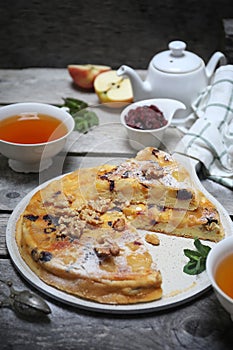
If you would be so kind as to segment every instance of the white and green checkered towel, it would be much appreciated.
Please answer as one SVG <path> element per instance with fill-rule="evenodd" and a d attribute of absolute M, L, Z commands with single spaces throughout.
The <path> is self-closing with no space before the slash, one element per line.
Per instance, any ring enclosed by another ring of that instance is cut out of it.
<path fill-rule="evenodd" d="M 182 154 L 186 154 L 201 161 L 206 170 L 208 178 L 213 180 L 233 189 L 233 65 L 226 65 L 217 69 L 212 81 L 212 84 L 203 91 L 193 105 L 193 115 L 196 119 L 183 138 L 178 144 L 175 151 Z"/>

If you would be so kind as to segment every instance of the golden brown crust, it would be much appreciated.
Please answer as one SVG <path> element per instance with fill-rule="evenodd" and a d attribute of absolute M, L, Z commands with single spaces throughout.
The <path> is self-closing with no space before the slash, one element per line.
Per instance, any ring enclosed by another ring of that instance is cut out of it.
<path fill-rule="evenodd" d="M 96 185 L 96 189 L 100 196 L 109 198 L 109 191 L 113 200 L 124 201 L 130 201 L 130 203 L 144 203 L 148 205 L 153 204 L 162 205 L 170 208 L 190 210 L 195 210 L 199 205 L 199 191 L 196 189 L 189 176 L 187 170 L 176 161 L 168 154 L 153 148 L 148 148 L 139 152 L 135 158 L 126 161 L 117 166 L 107 166 L 100 168 L 97 174 Z"/>
<path fill-rule="evenodd" d="M 68 230 L 61 239 L 60 224 L 57 229 L 53 224 L 47 224 L 49 222 L 46 212 L 41 211 L 39 217 L 24 213 L 17 225 L 16 238 L 22 256 L 33 271 L 45 282 L 69 293 L 103 303 L 107 302 L 112 304 L 119 303 L 125 304 L 153 300 L 161 297 L 162 293 L 161 284 L 161 276 L 137 231 L 128 224 L 123 227 L 115 219 L 114 214 L 108 214 L 108 221 L 114 223 L 109 228 L 104 225 L 97 227 L 86 226 L 82 228 L 82 234 L 77 238 Z"/>
<path fill-rule="evenodd" d="M 16 240 L 21 256 L 35 273 L 46 283 L 71 294 L 102 303 L 119 304 L 127 304 L 155 300 L 162 297 L 162 278 L 143 239 L 136 229 L 144 229 L 179 236 L 207 239 L 218 242 L 224 235 L 216 208 L 204 195 L 194 188 L 186 170 L 164 152 L 151 148 L 147 148 L 137 154 L 136 159 L 131 159 L 117 166 L 106 165 L 94 168 L 77 170 L 57 180 L 53 181 L 43 189 L 34 194 L 17 223 L 16 232 Z M 147 237 L 149 243 L 154 244 L 153 235 Z"/>

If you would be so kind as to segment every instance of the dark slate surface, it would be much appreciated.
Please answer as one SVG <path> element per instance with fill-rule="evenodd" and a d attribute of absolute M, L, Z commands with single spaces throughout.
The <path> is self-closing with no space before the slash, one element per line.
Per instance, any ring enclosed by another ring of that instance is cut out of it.
<path fill-rule="evenodd" d="M 124 63 L 131 65 L 136 68 L 147 68 L 148 63 L 155 53 L 166 49 L 169 41 L 180 38 L 188 43 L 188 49 L 203 57 L 206 62 L 215 50 L 224 50 L 224 39 L 223 18 L 233 18 L 233 11 L 232 0 L 204 0 L 200 1 L 194 0 L 165 0 L 161 1 L 151 0 L 101 0 L 69 0 L 65 1 L 53 0 L 48 1 L 30 0 L 0 0 L 0 45 L 1 49 L 0 62 L 0 68 L 43 67 L 63 67 L 71 63 L 90 63 L 109 64 L 115 69 Z"/>

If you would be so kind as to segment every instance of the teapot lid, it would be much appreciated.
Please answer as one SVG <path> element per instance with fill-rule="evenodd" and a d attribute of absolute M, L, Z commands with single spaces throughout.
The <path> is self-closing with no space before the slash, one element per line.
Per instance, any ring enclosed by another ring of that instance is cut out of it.
<path fill-rule="evenodd" d="M 155 69 L 168 73 L 187 73 L 198 69 L 201 65 L 203 61 L 200 57 L 195 54 L 185 50 L 186 46 L 186 43 L 181 41 L 171 41 L 168 46 L 170 50 L 167 50 L 156 55 L 154 57 L 152 60 L 152 64 Z"/>

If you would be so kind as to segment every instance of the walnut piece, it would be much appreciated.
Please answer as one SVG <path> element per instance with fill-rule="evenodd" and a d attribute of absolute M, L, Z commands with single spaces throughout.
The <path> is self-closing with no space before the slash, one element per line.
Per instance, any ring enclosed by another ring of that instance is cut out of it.
<path fill-rule="evenodd" d="M 156 246 L 160 244 L 160 241 L 157 235 L 153 233 L 154 234 L 146 234 L 145 239 L 147 243 L 154 245 L 156 245 Z"/>
<path fill-rule="evenodd" d="M 100 214 L 97 212 L 93 210 L 86 208 L 87 209 L 83 209 L 80 214 L 80 219 L 83 220 L 92 225 L 99 225 L 103 223 L 103 222 L 100 218 Z"/>
<path fill-rule="evenodd" d="M 58 231 L 57 236 L 60 237 L 69 236 L 73 237 L 80 238 L 81 235 L 84 227 L 85 227 L 85 222 L 81 221 L 78 216 L 74 217 L 66 216 L 67 215 L 60 217 L 58 222 L 59 226 L 58 227 Z"/>
<path fill-rule="evenodd" d="M 125 229 L 126 223 L 124 218 L 118 218 L 117 220 L 113 222 L 112 226 L 114 230 L 119 231 L 123 231 Z"/>
<path fill-rule="evenodd" d="M 111 202 L 111 200 L 109 199 L 99 198 L 101 199 L 93 200 L 89 200 L 88 202 L 88 206 L 92 209 L 102 214 L 103 213 L 105 213 L 108 209 Z"/>
<path fill-rule="evenodd" d="M 118 245 L 114 242 L 108 239 L 103 239 L 103 244 L 97 245 L 99 246 L 94 247 L 94 250 L 99 259 L 104 259 L 112 257 L 119 255 L 120 251 L 120 249 Z"/>

